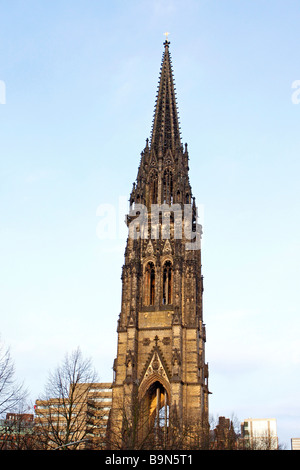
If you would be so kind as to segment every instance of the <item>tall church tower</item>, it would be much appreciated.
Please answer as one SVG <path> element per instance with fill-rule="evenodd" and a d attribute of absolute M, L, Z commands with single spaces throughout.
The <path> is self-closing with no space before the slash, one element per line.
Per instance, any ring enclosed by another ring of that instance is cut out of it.
<path fill-rule="evenodd" d="M 208 367 L 205 361 L 205 346 L 206 336 L 202 313 L 203 278 L 201 274 L 201 257 L 200 242 L 201 228 L 197 222 L 197 210 L 190 186 L 187 145 L 182 145 L 169 46 L 170 42 L 166 39 L 164 48 L 151 137 L 142 152 L 137 177 L 130 195 L 130 210 L 126 220 L 129 230 L 122 273 L 122 292 L 121 311 L 118 321 L 118 341 L 117 356 L 114 362 L 113 396 L 110 417 L 111 437 L 117 441 L 116 446 L 122 447 L 121 440 L 129 432 L 128 423 L 140 422 L 136 428 L 138 439 L 144 439 L 151 428 L 168 433 L 173 425 L 204 427 L 208 425 Z"/>

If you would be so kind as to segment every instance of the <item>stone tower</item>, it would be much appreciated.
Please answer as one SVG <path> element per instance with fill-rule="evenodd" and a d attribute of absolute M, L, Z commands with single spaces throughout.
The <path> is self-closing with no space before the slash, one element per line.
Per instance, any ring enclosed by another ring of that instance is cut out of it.
<path fill-rule="evenodd" d="M 165 41 L 150 142 L 146 139 L 146 145 L 142 153 L 136 181 L 130 195 L 130 207 L 127 223 L 129 230 L 122 273 L 122 292 L 121 311 L 118 321 L 118 341 L 117 356 L 114 363 L 113 395 L 109 429 L 117 447 L 122 447 L 121 441 L 128 430 L 128 423 L 139 422 L 136 434 L 141 441 L 151 428 L 156 429 L 156 435 L 163 430 L 166 437 L 172 425 L 185 426 L 192 423 L 199 428 L 208 425 L 208 367 L 205 361 L 205 347 L 206 335 L 202 315 L 203 278 L 201 274 L 201 256 L 200 243 L 201 227 L 197 222 L 197 210 L 190 186 L 187 145 L 182 147 L 174 82 L 169 48 L 170 42 Z M 137 411 L 136 403 L 139 407 L 138 420 L 134 415 Z"/>

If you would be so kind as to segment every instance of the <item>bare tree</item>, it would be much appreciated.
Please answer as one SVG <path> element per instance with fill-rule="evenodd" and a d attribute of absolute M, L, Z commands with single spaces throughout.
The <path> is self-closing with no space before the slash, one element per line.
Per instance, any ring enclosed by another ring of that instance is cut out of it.
<path fill-rule="evenodd" d="M 118 425 L 113 428 L 109 424 L 106 435 L 106 446 L 108 449 L 121 450 L 143 450 L 151 448 L 155 448 L 155 435 L 153 427 L 150 423 L 149 417 L 145 408 L 144 401 L 140 399 L 136 393 L 133 394 L 133 399 L 126 403 L 124 403 L 120 397 L 118 410 L 116 410 L 119 416 Z"/>
<path fill-rule="evenodd" d="M 50 373 L 45 389 L 44 393 L 40 399 L 36 401 L 36 432 L 38 447 L 55 449 L 53 448 L 71 449 L 82 448 L 82 443 L 87 440 L 89 430 L 88 395 L 91 388 L 97 380 L 97 375 L 92 366 L 91 360 L 83 358 L 82 354 L 79 348 L 70 354 L 66 354 L 62 363 L 55 371 Z"/>
<path fill-rule="evenodd" d="M 200 425 L 200 420 L 196 421 L 191 419 L 187 420 L 183 423 L 178 417 L 176 409 L 172 409 L 171 413 L 166 415 L 164 407 L 159 410 L 159 414 L 150 416 L 148 408 L 144 400 L 135 394 L 129 404 L 121 402 L 118 411 L 120 417 L 119 424 L 114 429 L 108 428 L 107 437 L 107 448 L 117 450 L 188 450 L 209 449 L 209 427 L 204 427 Z"/>
<path fill-rule="evenodd" d="M 26 413 L 20 412 L 22 413 L 7 413 L 6 418 L 2 420 L 1 424 L 0 443 L 0 450 L 30 450 L 34 448 L 33 444 L 34 440 L 33 429 L 34 422 L 33 421 L 33 414 Z"/>
<path fill-rule="evenodd" d="M 18 382 L 15 376 L 15 368 L 9 348 L 0 339 L 0 417 L 1 421 L 0 438 L 0 449 L 9 448 L 24 448 L 28 440 L 26 436 L 24 421 L 24 419 L 21 427 L 19 424 L 19 418 L 22 414 L 23 418 L 27 412 L 28 414 L 28 405 L 27 401 L 28 397 L 28 392 L 24 388 L 23 384 Z"/>
<path fill-rule="evenodd" d="M 6 347 L 4 343 L 0 341 L 0 418 L 4 417 L 6 413 L 13 412 L 17 409 L 19 410 L 21 405 L 26 401 L 27 396 L 27 392 L 24 388 L 23 384 L 18 383 L 15 377 L 15 367 L 11 355 L 9 347 Z"/>
<path fill-rule="evenodd" d="M 278 439 L 276 435 L 272 435 L 267 431 L 263 432 L 258 433 L 260 434 L 255 434 L 251 436 L 244 437 L 240 439 L 239 448 L 241 450 L 261 450 L 259 451 L 266 450 L 268 451 L 273 450 L 281 450 L 281 446 L 278 443 Z"/>

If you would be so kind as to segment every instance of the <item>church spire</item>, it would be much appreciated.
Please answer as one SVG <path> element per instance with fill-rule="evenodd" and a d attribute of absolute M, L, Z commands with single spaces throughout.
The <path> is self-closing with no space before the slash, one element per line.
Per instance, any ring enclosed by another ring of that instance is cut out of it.
<path fill-rule="evenodd" d="M 130 195 L 130 207 L 135 203 L 146 205 L 147 209 L 151 210 L 151 204 L 191 204 L 192 190 L 189 181 L 188 170 L 189 172 L 187 144 L 184 149 L 181 140 L 174 82 L 169 47 L 170 43 L 166 37 L 164 44 L 164 48 L 155 107 L 151 138 L 150 143 L 147 138 L 146 146 L 141 154 L 141 158 L 137 176 L 136 183 Z"/>
<path fill-rule="evenodd" d="M 170 43 L 168 40 L 166 32 L 166 39 L 164 43 L 164 50 L 157 94 L 155 108 L 153 123 L 151 141 L 151 148 L 158 152 L 158 148 L 164 151 L 168 149 L 175 150 L 177 146 L 181 144 L 179 123 L 174 82 L 171 59 L 169 48 Z"/>
<path fill-rule="evenodd" d="M 202 315 L 203 283 L 201 264 L 200 228 L 197 224 L 197 209 L 189 181 L 188 152 L 181 144 L 168 38 L 166 38 L 162 63 L 151 139 L 142 151 L 137 177 L 130 195 L 130 210 L 127 216 L 128 234 L 122 271 L 122 286 L 121 309 L 118 321 L 118 342 L 117 355 L 114 365 L 114 380 L 112 386 L 112 404 L 109 418 L 108 435 L 113 449 L 119 449 L 126 444 L 125 426 L 131 432 L 131 423 L 136 423 L 136 441 L 131 441 L 135 448 L 153 448 L 153 443 L 162 439 L 166 445 L 199 445 L 208 428 L 208 367 L 205 361 L 205 349 L 206 333 Z M 191 430 L 186 441 L 182 440 L 181 429 Z M 180 441 L 173 441 L 177 433 Z"/>

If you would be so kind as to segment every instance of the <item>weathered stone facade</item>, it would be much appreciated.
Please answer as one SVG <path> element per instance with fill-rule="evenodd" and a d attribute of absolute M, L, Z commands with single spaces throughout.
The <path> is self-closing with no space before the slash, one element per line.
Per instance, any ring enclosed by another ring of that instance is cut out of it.
<path fill-rule="evenodd" d="M 113 393 L 110 428 L 116 439 L 120 431 L 124 432 L 124 415 L 132 417 L 134 400 L 144 404 L 143 410 L 148 416 L 147 426 L 159 426 L 161 410 L 165 409 L 163 421 L 166 433 L 172 422 L 183 424 L 192 422 L 199 426 L 206 426 L 208 422 L 208 367 L 205 361 L 205 348 L 206 334 L 202 316 L 203 278 L 201 274 L 201 254 L 199 238 L 201 228 L 197 223 L 197 210 L 189 181 L 188 153 L 187 146 L 181 144 L 180 132 L 169 46 L 170 42 L 165 42 L 151 137 L 143 150 L 137 176 L 130 197 L 130 212 L 126 219 L 129 231 L 122 274 L 122 298 L 121 311 L 118 322 L 118 347 L 114 367 Z"/>

